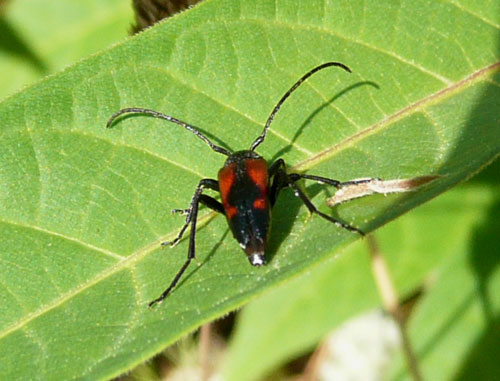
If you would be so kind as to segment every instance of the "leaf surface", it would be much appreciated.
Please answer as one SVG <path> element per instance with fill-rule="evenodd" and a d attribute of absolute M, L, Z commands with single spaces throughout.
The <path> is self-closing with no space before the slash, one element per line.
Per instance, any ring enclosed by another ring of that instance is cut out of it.
<path fill-rule="evenodd" d="M 282 156 L 294 169 L 344 180 L 360 177 L 404 178 L 440 173 L 443 177 L 415 194 L 357 200 L 334 211 L 341 218 L 369 232 L 471 176 L 499 155 L 500 61 L 498 50 L 499 12 L 485 12 L 470 4 L 419 1 L 397 4 L 387 1 L 364 6 L 350 2 L 244 2 L 208 0 L 195 8 L 18 93 L 0 104 L 0 227 L 1 231 L 0 266 L 0 356 L 7 361 L 0 369 L 0 378 L 109 378 L 130 369 L 205 322 L 239 307 L 255 296 L 317 265 L 358 237 L 309 214 L 291 192 L 284 191 L 273 212 L 273 229 L 268 252 L 269 266 L 253 269 L 228 231 L 224 218 L 202 211 L 197 238 L 198 265 L 192 265 L 169 298 L 153 313 L 145 306 L 165 288 L 186 258 L 186 239 L 173 250 L 160 248 L 160 242 L 174 238 L 184 219 L 170 215 L 169 209 L 187 207 L 199 178 L 214 178 L 225 160 L 180 127 L 146 117 L 125 117 L 109 131 L 103 127 L 111 114 L 122 107 L 137 106 L 160 110 L 199 127 L 217 142 L 233 150 L 246 149 L 261 131 L 265 120 L 279 98 L 302 74 L 320 63 L 333 60 L 347 64 L 355 73 L 351 75 L 337 69 L 319 72 L 290 98 L 280 111 L 259 151 L 269 161 Z M 316 184 L 303 184 L 316 204 L 321 206 L 332 191 Z"/>
<path fill-rule="evenodd" d="M 484 321 L 493 320 L 500 307 L 493 296 L 499 271 L 495 253 L 481 248 L 497 238 L 493 215 L 499 192 L 498 185 L 481 182 L 476 178 L 471 182 L 457 187 L 378 230 L 375 235 L 400 297 L 412 295 L 419 287 L 424 289 L 409 327 L 417 351 L 418 361 L 427 379 L 448 379 L 458 370 L 471 368 L 467 364 L 468 352 L 474 352 L 477 358 L 493 358 L 499 351 L 487 345 L 475 347 L 474 340 L 481 341 L 493 327 L 485 326 Z M 381 303 L 372 273 L 367 245 L 361 241 L 348 247 L 340 254 L 300 277 L 272 290 L 249 304 L 239 315 L 238 323 L 226 356 L 224 379 L 237 380 L 242 373 L 249 379 L 260 379 L 285 361 L 304 354 L 316 347 L 318 343 L 348 318 L 365 313 L 371 309 L 380 308 Z M 470 288 L 472 279 L 476 278 L 482 289 L 491 290 L 486 296 L 468 289 L 466 293 L 455 283 L 446 280 L 454 276 Z M 445 299 L 454 293 L 457 300 L 468 300 L 466 313 L 457 313 L 456 303 L 449 303 Z M 393 360 L 396 379 L 406 374 L 406 362 Z M 482 179 L 487 172 L 493 180 L 500 169 L 500 161 L 480 174 Z M 489 308 L 489 313 L 473 307 L 483 301 Z M 484 375 L 494 371 L 494 363 L 485 365 Z M 482 245 L 475 244 L 479 229 Z M 456 319 L 450 324 L 450 316 Z M 476 353 L 483 348 L 485 353 Z"/>

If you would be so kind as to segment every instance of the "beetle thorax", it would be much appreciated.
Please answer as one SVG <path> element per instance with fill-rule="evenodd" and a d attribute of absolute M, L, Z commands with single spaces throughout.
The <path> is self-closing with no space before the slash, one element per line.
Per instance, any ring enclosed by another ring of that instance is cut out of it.
<path fill-rule="evenodd" d="M 247 150 L 241 150 L 243 151 L 238 151 L 230 155 L 227 159 L 224 165 L 224 167 L 234 163 L 238 163 L 242 164 L 245 160 L 252 159 L 263 159 L 260 155 L 253 151 Z"/>

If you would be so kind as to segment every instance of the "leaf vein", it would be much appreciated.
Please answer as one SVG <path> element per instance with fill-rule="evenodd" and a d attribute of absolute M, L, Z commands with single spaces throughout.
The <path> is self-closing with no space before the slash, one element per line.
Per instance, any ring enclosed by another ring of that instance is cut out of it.
<path fill-rule="evenodd" d="M 471 15 L 489 25 L 492 26 L 497 29 L 500 29 L 500 25 L 495 23 L 472 11 L 455 2 L 447 1 L 447 3 Z"/>
<path fill-rule="evenodd" d="M 93 277 L 86 282 L 81 284 L 61 295 L 57 298 L 23 317 L 17 322 L 10 325 L 0 332 L 0 340 L 11 333 L 23 327 L 31 321 L 58 307 L 75 296 L 81 293 L 118 272 L 132 266 L 141 259 L 150 253 L 160 248 L 159 243 L 155 241 L 143 247 L 127 257 L 120 257 L 121 261 L 116 262 Z M 215 212 L 210 212 L 198 218 L 200 228 L 219 214 Z M 178 232 L 174 231 L 162 237 L 162 241 L 167 241 L 174 237 Z"/>
<path fill-rule="evenodd" d="M 207 93 L 196 87 L 192 84 L 184 81 L 181 79 L 181 75 L 172 69 L 169 71 L 163 68 L 155 67 L 153 66 L 152 68 L 158 71 L 167 73 L 174 79 L 185 86 L 198 93 L 212 100 L 228 110 L 237 114 L 243 117 L 252 123 L 262 128 L 264 124 L 262 124 L 254 119 L 249 115 L 239 110 L 233 106 L 227 103 L 222 101 L 221 99 L 217 99 Z M 269 132 L 271 133 L 296 149 L 308 155 L 313 154 L 303 147 L 292 141 L 277 131 L 269 128 Z"/>
<path fill-rule="evenodd" d="M 259 22 L 259 24 L 265 21 L 265 25 L 274 24 L 277 26 L 289 28 L 296 30 L 301 27 L 308 31 L 315 30 L 322 33 L 342 39 L 345 41 L 360 45 L 393 58 L 403 63 L 413 67 L 423 73 L 433 77 L 446 85 L 451 85 L 453 81 L 421 65 L 394 52 L 392 52 L 359 39 L 354 38 L 343 35 L 324 28 L 325 27 L 319 27 L 315 25 L 307 25 L 307 27 L 302 25 L 289 25 L 283 21 L 266 20 L 256 19 L 247 19 L 246 22 L 257 21 Z"/>
<path fill-rule="evenodd" d="M 387 118 L 371 126 L 338 144 L 304 161 L 295 167 L 296 169 L 309 167 L 335 152 L 350 146 L 356 141 L 359 141 L 375 131 L 384 127 L 439 99 L 481 80 L 485 80 L 484 77 L 500 69 L 500 62 L 497 62 L 479 70 L 458 82 L 426 97 L 394 113 Z M 152 242 L 129 256 L 124 258 L 116 254 L 100 248 L 94 248 L 122 259 L 101 272 L 87 282 L 83 283 L 35 311 L 27 315 L 17 322 L 6 328 L 0 332 L 0 339 L 29 323 L 31 321 L 62 304 L 73 297 L 97 284 L 101 281 L 122 270 L 133 265 L 153 251 L 158 249 L 158 242 Z M 200 226 L 214 218 L 216 213 L 212 212 L 200 217 Z M 79 242 L 88 247 L 93 248 L 93 246 L 82 242 L 72 237 L 67 238 Z M 46 229 L 38 228 L 42 231 Z M 60 233 L 54 233 L 56 236 Z M 53 232 L 45 231 L 49 233 Z"/>
<path fill-rule="evenodd" d="M 123 256 L 106 249 L 99 247 L 83 241 L 81 239 L 74 237 L 58 232 L 47 229 L 40 226 L 33 225 L 29 225 L 25 223 L 4 220 L 0 220 L 0 223 L 2 223 L 20 227 L 30 229 L 44 233 L 51 236 L 56 236 L 64 239 L 78 244 L 91 250 L 99 252 L 115 259 L 124 260 L 126 257 Z"/>
<path fill-rule="evenodd" d="M 307 169 L 331 156 L 335 153 L 352 145 L 357 142 L 403 118 L 423 108 L 439 99 L 444 98 L 461 89 L 479 81 L 489 81 L 485 77 L 492 73 L 500 70 L 500 61 L 481 69 L 475 72 L 461 80 L 453 84 L 427 96 L 395 112 L 386 118 L 362 130 L 339 143 L 307 159 L 292 168 L 296 170 L 303 170 Z"/>

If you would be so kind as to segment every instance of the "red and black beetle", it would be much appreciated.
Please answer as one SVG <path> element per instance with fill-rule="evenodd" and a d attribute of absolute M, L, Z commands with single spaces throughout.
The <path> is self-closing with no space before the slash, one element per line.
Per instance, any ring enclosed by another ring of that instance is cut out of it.
<path fill-rule="evenodd" d="M 186 215 L 185 223 L 175 240 L 161 244 L 174 246 L 179 242 L 189 225 L 191 226 L 187 260 L 178 272 L 169 286 L 158 298 L 149 303 L 150 307 L 163 301 L 175 286 L 195 255 L 195 242 L 198 211 L 200 203 L 226 216 L 230 229 L 244 251 L 253 266 L 265 265 L 265 251 L 270 229 L 271 210 L 282 188 L 290 187 L 303 202 L 311 213 L 315 213 L 327 220 L 343 228 L 364 235 L 361 230 L 319 211 L 297 184 L 298 179 L 307 179 L 338 187 L 370 181 L 370 179 L 357 180 L 342 182 L 324 177 L 294 173 L 287 173 L 284 159 L 279 159 L 269 166 L 266 161 L 254 151 L 264 140 L 269 127 L 278 111 L 286 99 L 309 77 L 318 71 L 330 66 L 337 66 L 351 73 L 347 66 L 338 62 L 328 62 L 314 68 L 300 78 L 281 98 L 269 116 L 262 132 L 252 144 L 249 150 L 244 150 L 233 153 L 213 143 L 195 127 L 168 115 L 153 110 L 141 108 L 125 108 L 113 114 L 106 124 L 109 128 L 116 118 L 125 113 L 133 113 L 148 114 L 178 124 L 195 134 L 215 151 L 228 157 L 223 167 L 218 174 L 218 180 L 210 179 L 201 179 L 191 200 L 189 208 L 172 210 Z M 221 193 L 221 202 L 203 193 L 205 187 Z"/>

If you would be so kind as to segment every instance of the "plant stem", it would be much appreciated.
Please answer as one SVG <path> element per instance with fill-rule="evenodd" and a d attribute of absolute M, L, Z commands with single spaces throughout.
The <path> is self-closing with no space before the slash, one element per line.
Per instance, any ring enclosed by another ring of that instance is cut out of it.
<path fill-rule="evenodd" d="M 395 288 L 386 263 L 378 247 L 377 242 L 373 234 L 369 234 L 366 238 L 372 265 L 372 269 L 377 287 L 381 296 L 384 308 L 389 312 L 397 324 L 400 332 L 402 342 L 403 350 L 410 374 L 415 381 L 419 381 L 423 380 L 419 367 L 418 361 L 411 345 L 406 327 L 406 320 L 400 306 Z"/>

